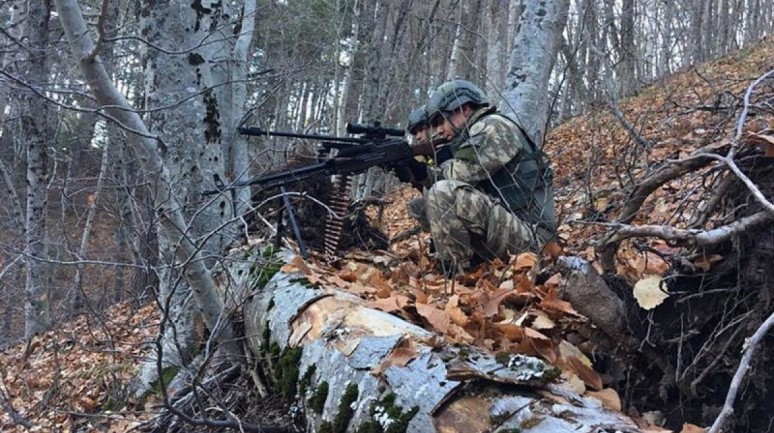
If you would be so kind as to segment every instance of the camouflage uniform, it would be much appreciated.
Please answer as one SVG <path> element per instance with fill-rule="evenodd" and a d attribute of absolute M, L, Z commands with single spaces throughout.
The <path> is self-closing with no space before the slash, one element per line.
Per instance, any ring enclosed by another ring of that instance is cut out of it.
<path fill-rule="evenodd" d="M 427 218 L 437 254 L 442 260 L 454 262 L 466 268 L 476 256 L 486 259 L 507 258 L 508 254 L 531 250 L 535 251 L 552 238 L 555 230 L 553 197 L 551 189 L 550 167 L 544 164 L 542 154 L 514 122 L 495 112 L 495 107 L 481 107 L 467 121 L 467 127 L 451 144 L 455 157 L 446 161 L 437 168 L 438 179 L 424 195 Z M 419 211 L 419 206 L 415 203 L 411 212 Z"/>

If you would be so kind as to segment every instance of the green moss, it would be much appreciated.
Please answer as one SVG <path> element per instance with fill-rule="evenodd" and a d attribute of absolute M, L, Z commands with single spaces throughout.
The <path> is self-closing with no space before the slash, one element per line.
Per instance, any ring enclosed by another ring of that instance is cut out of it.
<path fill-rule="evenodd" d="M 391 421 L 386 429 L 378 422 L 373 419 L 366 421 L 359 426 L 357 433 L 405 433 L 410 422 L 419 411 L 419 407 L 414 405 L 409 411 L 404 412 L 402 407 L 395 403 L 396 397 L 395 393 L 389 393 L 384 398 L 374 405 L 371 411 L 372 419 L 378 414 L 386 414 Z"/>
<path fill-rule="evenodd" d="M 271 346 L 271 331 L 269 321 L 267 320 L 264 325 L 262 332 L 261 339 L 261 350 L 264 352 L 268 352 Z"/>
<path fill-rule="evenodd" d="M 162 370 L 159 379 L 154 382 L 151 388 L 152 391 L 157 394 L 161 394 L 162 386 L 167 387 L 177 374 L 179 370 L 176 366 L 168 366 Z"/>
<path fill-rule="evenodd" d="M 507 365 L 511 359 L 511 354 L 507 352 L 501 352 L 503 351 L 496 353 L 495 358 L 496 361 L 501 364 L 505 364 Z"/>
<path fill-rule="evenodd" d="M 328 382 L 323 381 L 317 388 L 309 399 L 308 404 L 311 410 L 318 415 L 322 413 L 324 406 L 326 400 L 329 392 L 329 386 Z"/>
<path fill-rule="evenodd" d="M 354 413 L 354 410 L 351 405 L 358 399 L 359 391 L 357 384 L 350 383 L 347 387 L 340 401 L 337 412 L 332 423 L 332 433 L 345 433 L 348 425 Z"/>
<path fill-rule="evenodd" d="M 323 421 L 320 426 L 319 431 L 319 433 L 333 433 L 333 426 L 331 422 L 329 421 Z"/>
<path fill-rule="evenodd" d="M 276 255 L 278 251 L 274 246 L 268 246 L 260 251 L 260 257 L 257 258 L 256 263 L 251 266 L 250 273 L 251 289 L 256 290 L 264 287 L 281 268 L 283 265 L 283 261 L 278 257 Z"/>
<path fill-rule="evenodd" d="M 276 342 L 271 342 L 269 346 L 269 351 L 268 349 L 269 354 L 272 358 L 276 358 L 280 356 L 281 354 L 281 349 L 278 343 Z"/>
<path fill-rule="evenodd" d="M 312 364 L 307 369 L 304 374 L 299 383 L 299 390 L 301 394 L 305 393 L 307 388 L 312 384 L 312 378 L 316 371 L 316 365 Z"/>
<path fill-rule="evenodd" d="M 534 417 L 524 420 L 520 425 L 522 429 L 524 429 L 528 430 L 540 424 L 543 420 L 543 418 L 538 417 Z"/>
<path fill-rule="evenodd" d="M 378 422 L 374 420 L 367 420 L 360 425 L 356 432 L 357 433 L 384 433 L 384 430 Z"/>
<path fill-rule="evenodd" d="M 467 347 L 461 347 L 459 350 L 459 357 L 464 360 L 467 360 L 470 355 L 470 349 Z"/>
<path fill-rule="evenodd" d="M 299 363 L 302 353 L 302 347 L 296 347 L 292 348 L 288 348 L 283 352 L 278 361 L 275 370 L 276 384 L 281 394 L 288 400 L 292 399 L 296 394 L 299 377 Z"/>

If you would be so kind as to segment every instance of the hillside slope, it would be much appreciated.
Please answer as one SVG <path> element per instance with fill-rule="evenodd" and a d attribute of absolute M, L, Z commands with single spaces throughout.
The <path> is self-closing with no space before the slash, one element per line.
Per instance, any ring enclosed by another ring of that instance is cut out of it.
<path fill-rule="evenodd" d="M 342 287 L 370 301 L 370 305 L 406 318 L 457 342 L 473 343 L 489 350 L 519 351 L 555 360 L 564 356 L 587 360 L 592 368 L 583 362 L 565 368 L 566 379 L 582 391 L 614 393 L 627 411 L 647 425 L 660 419 L 676 429 L 685 421 L 708 426 L 717 415 L 741 350 L 741 341 L 755 330 L 771 309 L 762 290 L 741 297 L 727 274 L 711 274 L 718 264 L 730 260 L 738 265 L 750 263 L 746 256 L 723 253 L 742 244 L 724 244 L 698 255 L 654 237 L 624 241 L 617 250 L 615 274 L 607 279 L 629 303 L 631 314 L 645 327 L 633 331 L 645 345 L 663 354 L 664 367 L 654 367 L 636 353 L 623 353 L 584 333 L 584 319 L 568 304 L 555 296 L 562 279 L 549 264 L 530 254 L 514 256 L 510 263 L 490 264 L 449 283 L 433 272 L 427 253 L 427 235 L 416 235 L 393 245 L 389 251 L 351 251 L 335 262 L 312 257 L 308 264 L 311 276 L 324 286 Z M 570 120 L 549 133 L 547 147 L 556 171 L 557 207 L 561 219 L 560 234 L 565 252 L 591 261 L 601 269 L 594 243 L 614 227 L 637 184 L 674 160 L 684 158 L 697 149 L 737 142 L 749 147 L 766 142 L 766 132 L 774 127 L 774 85 L 770 78 L 754 88 L 751 111 L 739 138 L 736 131 L 745 93 L 751 84 L 773 67 L 774 43 L 765 40 L 760 45 L 675 75 L 642 91 L 638 96 L 619 103 L 623 121 L 607 109 Z M 0 354 L 3 378 L 0 383 L 1 431 L 24 431 L 23 424 L 33 426 L 32 431 L 123 431 L 155 413 L 153 399 L 127 410 L 126 381 L 151 349 L 159 319 L 154 305 L 136 309 L 124 304 L 115 307 L 102 319 L 84 316 L 32 341 L 30 345 L 10 348 Z M 709 165 L 666 183 L 644 202 L 631 223 L 689 227 L 712 199 L 724 172 L 716 165 Z M 644 310 L 631 300 L 631 285 L 648 275 L 659 275 L 671 271 L 670 290 L 683 290 L 656 309 Z M 751 370 L 756 379 L 747 388 L 747 403 L 739 409 L 741 426 L 749 430 L 760 426 L 755 419 L 774 409 L 758 402 L 772 401 L 771 378 L 760 369 Z M 390 236 L 412 226 L 405 205 L 417 192 L 403 187 L 392 193 L 380 224 Z M 716 211 L 701 223 L 704 228 L 721 225 L 739 215 Z M 686 313 L 685 304 L 694 307 L 693 314 L 706 314 L 705 321 L 696 321 Z M 675 266 L 687 263 L 705 273 L 688 274 Z M 737 198 L 746 194 L 733 184 L 726 193 Z M 677 299 L 712 299 L 699 305 Z M 726 295 L 712 298 L 706 293 L 719 290 Z M 713 275 L 718 285 L 704 284 Z M 544 274 L 540 284 L 534 283 L 537 274 Z M 772 356 L 769 348 L 759 363 Z"/>

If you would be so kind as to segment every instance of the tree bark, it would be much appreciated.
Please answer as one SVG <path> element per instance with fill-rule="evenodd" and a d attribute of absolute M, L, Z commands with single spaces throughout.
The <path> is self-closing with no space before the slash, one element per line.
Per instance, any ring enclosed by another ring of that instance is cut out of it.
<path fill-rule="evenodd" d="M 519 31 L 515 38 L 506 81 L 507 88 L 506 97 L 508 104 L 506 111 L 510 112 L 536 143 L 542 144 L 548 117 L 549 101 L 548 82 L 560 44 L 562 32 L 566 24 L 569 1 L 563 0 L 553 0 L 544 2 L 528 2 L 522 14 Z"/>
<path fill-rule="evenodd" d="M 341 432 L 371 431 L 448 432 L 511 431 L 530 425 L 530 432 L 554 432 L 639 431 L 633 422 L 621 414 L 604 408 L 594 399 L 577 395 L 552 383 L 556 371 L 539 359 L 516 354 L 502 354 L 496 357 L 472 346 L 446 344 L 442 338 L 392 315 L 366 307 L 361 299 L 343 291 L 314 289 L 304 284 L 304 273 L 278 271 L 263 288 L 253 281 L 262 263 L 244 257 L 265 257 L 260 251 L 240 252 L 229 267 L 230 279 L 248 300 L 244 305 L 245 323 L 249 346 L 264 371 L 270 372 L 276 385 L 286 398 L 295 401 L 302 414 L 302 427 L 308 432 L 336 431 Z M 288 252 L 280 256 L 289 261 Z"/>
<path fill-rule="evenodd" d="M 128 102 L 112 83 L 86 27 L 85 21 L 79 6 L 75 0 L 56 0 L 55 4 L 61 23 L 71 47 L 72 52 L 99 105 L 107 107 L 103 110 L 109 118 L 119 124 L 130 133 L 129 140 L 136 148 L 145 178 L 153 185 L 155 209 L 164 233 L 171 242 L 177 246 L 175 250 L 176 258 L 185 268 L 184 276 L 191 287 L 198 311 L 215 339 L 219 340 L 228 353 L 236 353 L 232 327 L 225 319 L 227 314 L 217 294 L 215 282 L 205 263 L 201 248 L 185 232 L 188 225 L 181 205 L 183 201 L 177 191 L 172 191 L 174 177 L 160 155 L 166 148 L 166 143 L 159 135 L 151 133 Z M 181 138 L 172 136 L 172 140 Z"/>
<path fill-rule="evenodd" d="M 23 140 L 26 140 L 27 176 L 25 236 L 26 283 L 25 318 L 25 338 L 29 340 L 36 334 L 45 331 L 50 325 L 49 299 L 45 282 L 45 267 L 44 262 L 46 251 L 46 215 L 48 184 L 48 155 L 47 151 L 49 135 L 47 125 L 48 107 L 44 100 L 28 90 L 21 99 Z M 40 86 L 48 79 L 46 51 L 48 42 L 50 11 L 47 2 L 28 2 L 27 26 L 26 33 L 29 51 L 24 78 L 29 85 L 35 87 Z"/>

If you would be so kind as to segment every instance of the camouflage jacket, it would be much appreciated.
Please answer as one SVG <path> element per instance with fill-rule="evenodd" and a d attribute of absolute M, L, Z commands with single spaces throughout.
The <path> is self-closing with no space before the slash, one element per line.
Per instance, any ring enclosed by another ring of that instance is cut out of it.
<path fill-rule="evenodd" d="M 524 221 L 536 225 L 542 229 L 551 233 L 555 232 L 555 217 L 552 186 L 552 172 L 548 158 L 528 137 L 518 125 L 510 119 L 496 112 L 496 107 L 485 107 L 475 111 L 467 123 L 467 127 L 451 144 L 454 157 L 440 165 L 441 178 L 462 181 L 473 185 L 479 190 L 497 199 L 513 213 Z"/>

